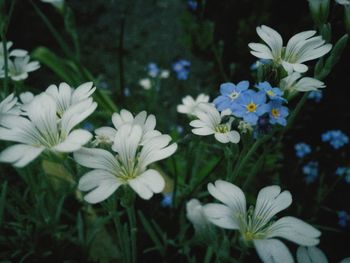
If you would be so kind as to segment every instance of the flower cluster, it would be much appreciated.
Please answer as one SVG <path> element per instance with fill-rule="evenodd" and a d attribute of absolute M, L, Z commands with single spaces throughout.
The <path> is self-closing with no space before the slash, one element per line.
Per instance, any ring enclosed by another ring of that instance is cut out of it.
<path fill-rule="evenodd" d="M 343 147 L 345 145 L 349 143 L 349 137 L 341 131 L 339 130 L 332 130 L 328 131 L 323 134 L 322 134 L 321 138 L 323 142 L 329 142 L 330 145 L 335 149 L 339 149 Z"/>
<path fill-rule="evenodd" d="M 350 168 L 348 167 L 338 167 L 336 170 L 335 174 L 338 176 L 344 177 L 345 182 L 350 184 Z"/>
<path fill-rule="evenodd" d="M 150 90 L 153 86 L 156 86 L 156 82 L 160 79 L 165 79 L 169 77 L 170 73 L 168 70 L 164 70 L 159 68 L 157 64 L 153 62 L 152 62 L 147 65 L 147 70 L 146 70 L 149 77 L 141 79 L 139 82 L 139 84 L 142 88 L 146 90 Z"/>
<path fill-rule="evenodd" d="M 319 165 L 317 161 L 310 161 L 305 165 L 303 166 L 302 171 L 305 176 L 305 182 L 308 184 L 310 184 L 314 182 L 318 176 L 318 172 L 319 168 L 318 167 Z"/>
<path fill-rule="evenodd" d="M 190 62 L 190 61 L 183 59 L 181 59 L 172 64 L 172 68 L 176 75 L 177 79 L 182 80 L 187 80 L 189 76 L 191 63 Z"/>
<path fill-rule="evenodd" d="M 17 167 L 23 167 L 38 157 L 42 152 L 47 151 L 65 153 L 73 152 L 78 150 L 92 138 L 91 133 L 85 130 L 74 128 L 96 110 L 97 105 L 91 97 L 92 93 L 96 90 L 92 83 L 90 82 L 81 85 L 75 90 L 65 83 L 60 84 L 59 88 L 54 85 L 49 86 L 46 91 L 38 95 L 24 94 L 20 97 L 25 101 L 25 103 L 15 106 L 16 99 L 11 95 L 1 103 L 2 108 L 6 110 L 0 113 L 1 126 L 0 129 L 0 140 L 16 142 L 19 143 L 9 147 L 0 153 L 0 161 L 10 163 Z"/>
<path fill-rule="evenodd" d="M 253 126 L 257 125 L 259 118 L 264 115 L 268 116 L 270 125 L 279 124 L 285 127 L 286 123 L 286 118 L 289 113 L 288 108 L 282 105 L 287 101 L 283 97 L 283 93 L 281 89 L 277 87 L 273 87 L 267 82 L 258 83 L 255 87 L 258 90 L 249 89 L 249 81 L 242 81 L 236 85 L 232 83 L 225 83 L 220 86 L 220 91 L 221 95 L 214 100 L 215 105 L 219 111 L 227 110 L 231 110 L 233 116 L 241 118 L 247 123 Z"/>
<path fill-rule="evenodd" d="M 40 66 L 39 62 L 35 61 L 30 62 L 30 58 L 27 51 L 20 49 L 16 49 L 10 50 L 13 44 L 12 42 L 7 42 L 6 45 L 7 54 L 6 58 L 7 60 L 7 64 L 8 76 L 14 81 L 20 81 L 28 78 L 28 73 L 37 70 Z M 4 43 L 0 41 L 0 78 L 5 78 L 5 64 Z"/>
<path fill-rule="evenodd" d="M 148 168 L 149 165 L 155 162 L 169 157 L 177 150 L 177 143 L 169 144 L 172 138 L 168 135 L 162 134 L 158 131 L 154 129 L 156 125 L 156 120 L 154 115 L 148 115 L 143 111 L 134 117 L 128 110 L 121 110 L 120 114 L 114 113 L 112 117 L 114 128 L 106 127 L 99 128 L 96 132 L 96 139 L 99 144 L 104 143 L 108 144 L 111 151 L 100 148 L 84 148 L 74 153 L 74 159 L 81 165 L 94 170 L 87 173 L 80 178 L 78 187 L 80 191 L 90 192 L 83 198 L 90 203 L 97 203 L 106 199 L 122 185 L 129 185 L 142 199 L 150 199 L 154 193 L 159 193 L 165 188 L 165 180 L 157 170 Z"/>

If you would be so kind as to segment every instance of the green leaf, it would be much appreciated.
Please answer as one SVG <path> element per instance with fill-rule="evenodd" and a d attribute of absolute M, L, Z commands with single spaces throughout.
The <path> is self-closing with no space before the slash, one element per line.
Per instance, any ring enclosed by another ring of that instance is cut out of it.
<path fill-rule="evenodd" d="M 1 227 L 4 215 L 4 210 L 6 201 L 7 187 L 7 181 L 5 181 L 2 186 L 0 197 L 0 225 Z"/>
<path fill-rule="evenodd" d="M 64 81 L 70 84 L 75 86 L 80 84 L 83 80 L 78 70 L 72 61 L 66 60 L 59 57 L 49 49 L 45 47 L 38 47 L 32 52 L 31 56 L 52 70 L 56 74 Z"/>

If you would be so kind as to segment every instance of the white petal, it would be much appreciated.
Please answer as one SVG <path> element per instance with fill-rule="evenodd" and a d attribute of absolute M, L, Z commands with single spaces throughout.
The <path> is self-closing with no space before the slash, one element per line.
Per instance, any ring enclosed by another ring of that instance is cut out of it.
<path fill-rule="evenodd" d="M 307 71 L 308 69 L 308 67 L 306 65 L 302 64 L 293 64 L 293 67 L 294 71 L 301 73 L 303 73 Z"/>
<path fill-rule="evenodd" d="M 211 203 L 213 204 L 207 204 L 203 206 L 203 210 L 206 217 L 210 222 L 222 228 L 229 229 L 239 229 L 239 222 L 237 217 L 235 217 L 235 211 L 231 208 L 225 205 Z"/>
<path fill-rule="evenodd" d="M 115 180 L 109 179 L 111 180 L 105 180 L 101 181 L 98 187 L 91 191 L 86 195 L 84 196 L 84 200 L 92 204 L 98 203 L 103 201 L 109 197 L 111 195 L 118 189 L 121 184 L 121 183 L 116 180 Z"/>
<path fill-rule="evenodd" d="M 290 206 L 292 202 L 292 197 L 289 191 L 285 191 L 281 192 L 281 188 L 278 186 L 269 186 L 260 190 L 257 198 L 256 207 L 254 213 L 254 218 L 259 221 L 263 224 L 267 223 L 276 214 Z"/>
<path fill-rule="evenodd" d="M 215 134 L 215 132 L 212 128 L 208 127 L 203 127 L 199 128 L 196 128 L 191 130 L 193 134 L 195 134 L 201 136 L 206 136 L 208 135 Z"/>
<path fill-rule="evenodd" d="M 201 204 L 197 199 L 192 199 L 186 203 L 186 216 L 188 220 L 192 223 L 197 231 L 200 230 L 204 230 L 208 225 L 208 220 L 204 212 L 203 206 Z"/>
<path fill-rule="evenodd" d="M 216 132 L 214 135 L 215 139 L 222 143 L 228 143 L 230 141 L 228 135 L 230 134 L 228 133 L 224 133 Z"/>
<path fill-rule="evenodd" d="M 10 146 L 0 153 L 0 162 L 12 163 L 15 167 L 23 167 L 25 166 L 39 156 L 41 153 L 45 148 L 41 147 L 36 147 L 28 145 L 22 144 L 18 144 L 16 145 Z"/>
<path fill-rule="evenodd" d="M 315 247 L 302 247 L 300 246 L 297 251 L 297 262 L 300 263 L 328 263 L 328 260 L 325 254 L 319 248 Z"/>
<path fill-rule="evenodd" d="M 278 220 L 270 226 L 269 233 L 267 237 L 279 237 L 284 238 L 300 245 L 307 246 L 314 246 L 319 243 L 319 239 L 321 232 L 309 224 L 301 220 L 294 217 L 288 217 L 284 217 Z"/>
<path fill-rule="evenodd" d="M 240 216 L 245 217 L 246 211 L 246 200 L 244 194 L 241 189 L 233 184 L 230 183 L 222 180 L 217 180 L 214 185 L 211 183 L 208 184 L 208 190 L 211 195 L 215 198 L 228 206 L 233 210 L 232 215 L 233 216 Z"/>
<path fill-rule="evenodd" d="M 93 87 L 93 82 L 87 82 L 82 84 L 73 91 L 72 98 L 72 102 L 73 104 L 83 100 L 87 99 L 93 94 L 96 89 L 96 87 Z"/>
<path fill-rule="evenodd" d="M 92 170 L 81 177 L 78 184 L 78 189 L 81 191 L 89 191 L 95 188 L 100 185 L 103 181 L 107 181 L 115 183 L 113 182 L 117 180 L 117 179 L 114 175 L 104 170 Z"/>
<path fill-rule="evenodd" d="M 78 151 L 74 153 L 74 158 L 76 162 L 83 166 L 90 168 L 99 169 L 108 171 L 112 173 L 115 173 L 118 168 L 117 160 L 115 158 L 111 153 L 107 151 L 102 149 L 91 148 L 82 148 Z"/>
<path fill-rule="evenodd" d="M 113 128 L 109 127 L 102 127 L 95 129 L 95 131 L 94 131 L 96 135 L 101 137 L 104 138 L 108 139 L 109 141 L 113 142 L 117 131 Z"/>
<path fill-rule="evenodd" d="M 52 150 L 58 151 L 61 152 L 73 152 L 78 150 L 84 145 L 92 138 L 92 134 L 89 132 L 85 130 L 79 129 L 72 131 L 64 141 L 52 148 Z"/>
<path fill-rule="evenodd" d="M 147 170 L 136 178 L 137 180 L 148 188 L 154 193 L 159 193 L 163 191 L 165 186 L 165 181 L 158 171 L 151 169 L 149 169 Z"/>
<path fill-rule="evenodd" d="M 254 240 L 253 242 L 259 256 L 263 263 L 294 263 L 293 257 L 292 256 L 288 248 L 280 241 L 276 239 L 263 239 L 261 240 Z"/>

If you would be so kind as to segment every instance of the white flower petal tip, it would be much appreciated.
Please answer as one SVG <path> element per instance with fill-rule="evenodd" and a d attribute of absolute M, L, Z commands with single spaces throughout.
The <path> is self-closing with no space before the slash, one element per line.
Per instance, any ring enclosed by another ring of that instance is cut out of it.
<path fill-rule="evenodd" d="M 186 203 L 186 216 L 188 220 L 192 223 L 195 229 L 198 234 L 202 234 L 200 233 L 208 231 L 210 226 L 209 223 L 207 216 L 205 215 L 204 206 L 202 206 L 198 199 L 192 199 Z"/>
<path fill-rule="evenodd" d="M 257 252 L 261 260 L 265 263 L 274 263 L 278 262 L 289 263 L 294 263 L 294 260 L 288 248 L 280 241 L 276 239 L 265 239 L 261 240 L 254 240 L 253 242 Z"/>
<path fill-rule="evenodd" d="M 43 152 L 44 148 L 42 147 L 35 147 L 23 144 L 16 144 L 18 145 L 11 146 L 7 148 L 3 151 L 0 154 L 0 162 L 10 163 L 14 166 L 20 168 L 21 168 L 27 165 L 35 159 Z"/>
<path fill-rule="evenodd" d="M 328 260 L 326 256 L 323 252 L 323 251 L 316 247 L 304 247 L 300 246 L 297 250 L 297 262 L 300 263 L 328 263 Z"/>
<path fill-rule="evenodd" d="M 293 36 L 288 42 L 285 48 L 283 46 L 283 41 L 281 35 L 276 31 L 268 26 L 262 25 L 261 27 L 257 27 L 257 33 L 259 36 L 266 44 L 255 43 L 251 43 L 248 45 L 251 50 L 251 54 L 259 58 L 272 60 L 276 63 L 282 65 L 285 70 L 290 74 L 294 72 L 304 73 L 308 70 L 307 66 L 302 63 L 319 58 L 325 55 L 331 50 L 332 46 L 331 44 L 325 44 L 325 41 L 319 36 L 314 36 L 317 31 L 304 31 Z"/>
<path fill-rule="evenodd" d="M 182 114 L 195 115 L 195 113 L 200 103 L 208 103 L 209 101 L 209 96 L 204 94 L 199 94 L 196 99 L 188 95 L 182 99 L 182 104 L 178 105 L 177 108 L 177 112 Z"/>

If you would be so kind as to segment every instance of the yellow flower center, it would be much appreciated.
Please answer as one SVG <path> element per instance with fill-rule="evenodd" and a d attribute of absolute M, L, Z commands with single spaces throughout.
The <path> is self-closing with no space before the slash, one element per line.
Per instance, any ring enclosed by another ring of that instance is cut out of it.
<path fill-rule="evenodd" d="M 271 113 L 274 118 L 275 118 L 279 117 L 280 113 L 279 114 L 279 110 L 274 108 L 274 109 L 271 110 Z"/>
<path fill-rule="evenodd" d="M 272 90 L 268 90 L 270 91 L 267 91 L 267 94 L 272 97 L 274 97 L 276 95 Z"/>
<path fill-rule="evenodd" d="M 221 124 L 215 127 L 215 131 L 219 133 L 225 133 L 229 132 L 229 130 L 227 126 L 228 125 Z"/>
<path fill-rule="evenodd" d="M 255 112 L 257 107 L 258 106 L 254 103 L 252 102 L 247 105 L 246 106 L 246 107 L 249 113 L 250 112 Z"/>

